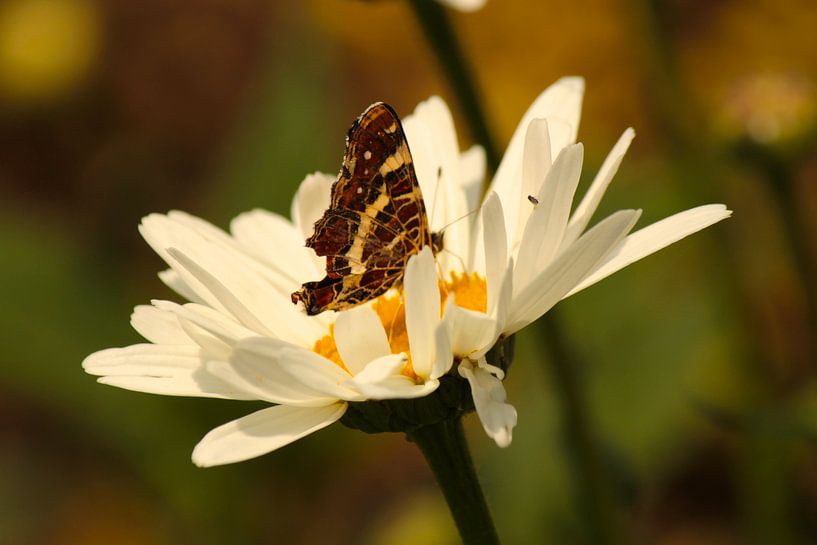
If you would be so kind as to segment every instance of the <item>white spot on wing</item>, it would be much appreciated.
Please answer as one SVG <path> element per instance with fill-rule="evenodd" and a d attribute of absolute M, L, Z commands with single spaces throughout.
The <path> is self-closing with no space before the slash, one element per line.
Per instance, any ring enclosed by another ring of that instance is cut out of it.
<path fill-rule="evenodd" d="M 372 155 L 371 151 L 367 150 L 364 153 L 364 159 L 366 160 L 370 160 L 372 156 Z"/>

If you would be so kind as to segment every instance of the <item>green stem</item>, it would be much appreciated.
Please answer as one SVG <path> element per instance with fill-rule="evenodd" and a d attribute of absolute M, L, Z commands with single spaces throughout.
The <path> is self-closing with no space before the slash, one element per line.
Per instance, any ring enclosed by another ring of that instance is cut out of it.
<path fill-rule="evenodd" d="M 542 335 L 550 352 L 548 360 L 562 411 L 562 424 L 569 450 L 578 491 L 579 506 L 588 529 L 588 542 L 598 545 L 613 545 L 621 542 L 620 532 L 617 524 L 612 494 L 599 450 L 591 428 L 590 420 L 578 373 L 578 363 L 567 346 L 554 312 L 550 312 L 538 321 Z"/>
<path fill-rule="evenodd" d="M 795 181 L 791 166 L 771 152 L 755 148 L 753 157 L 763 175 L 775 198 L 781 216 L 783 230 L 788 240 L 794 263 L 794 268 L 805 295 L 804 302 L 812 335 L 809 340 L 817 339 L 817 271 L 808 237 L 808 227 L 803 220 L 798 201 L 798 197 L 795 187 Z M 816 351 L 814 345 L 808 347 L 814 355 Z"/>
<path fill-rule="evenodd" d="M 464 545 L 499 545 L 499 540 L 470 455 L 460 418 L 455 418 L 422 427 L 407 433 L 408 439 L 416 443 L 425 457 L 444 495 L 457 527 Z"/>
<path fill-rule="evenodd" d="M 457 38 L 445 9 L 440 3 L 428 0 L 409 0 L 427 40 L 430 44 L 458 100 L 475 139 L 485 148 L 488 167 L 492 173 L 499 166 L 500 156 L 491 135 L 476 83 Z"/>

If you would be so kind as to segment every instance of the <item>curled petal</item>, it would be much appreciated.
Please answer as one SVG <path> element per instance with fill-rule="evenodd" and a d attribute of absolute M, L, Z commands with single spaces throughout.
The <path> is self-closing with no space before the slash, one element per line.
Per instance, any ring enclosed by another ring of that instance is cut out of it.
<path fill-rule="evenodd" d="M 393 399 L 422 397 L 429 394 L 437 388 L 439 384 L 437 380 L 428 380 L 418 384 L 401 373 L 405 366 L 407 361 L 405 354 L 393 354 L 373 361 L 361 372 L 352 379 L 344 383 L 347 387 L 357 390 L 368 399 Z"/>
<path fill-rule="evenodd" d="M 512 441 L 512 431 L 517 422 L 517 413 L 515 408 L 506 402 L 506 393 L 501 380 L 491 372 L 497 368 L 487 365 L 482 358 L 480 364 L 475 365 L 469 360 L 463 360 L 458 369 L 459 374 L 469 382 L 478 416 L 487 435 L 493 439 L 499 447 L 507 447 Z"/>

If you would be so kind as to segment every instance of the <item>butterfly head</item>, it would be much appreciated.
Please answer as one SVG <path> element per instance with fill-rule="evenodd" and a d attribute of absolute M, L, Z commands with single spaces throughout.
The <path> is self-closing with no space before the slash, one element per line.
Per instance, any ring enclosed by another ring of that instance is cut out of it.
<path fill-rule="evenodd" d="M 440 231 L 441 232 L 431 232 L 431 247 L 432 251 L 435 256 L 444 249 L 444 232 Z"/>

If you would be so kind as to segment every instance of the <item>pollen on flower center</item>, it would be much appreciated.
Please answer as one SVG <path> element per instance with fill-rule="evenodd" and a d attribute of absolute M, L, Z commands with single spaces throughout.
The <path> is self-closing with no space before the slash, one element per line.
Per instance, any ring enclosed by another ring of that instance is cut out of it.
<path fill-rule="evenodd" d="M 387 335 L 391 351 L 395 354 L 405 352 L 409 357 L 403 370 L 403 374 L 413 379 L 417 379 L 412 366 L 409 339 L 406 324 L 404 295 L 402 291 L 392 290 L 376 299 L 372 307 L 376 312 Z M 452 272 L 448 280 L 439 282 L 441 310 L 442 315 L 448 297 L 453 296 L 456 304 L 465 309 L 485 313 L 487 309 L 487 285 L 485 279 L 476 273 L 458 273 Z M 338 351 L 334 336 L 334 326 L 330 326 L 329 333 L 316 342 L 312 350 L 346 369 Z"/>

